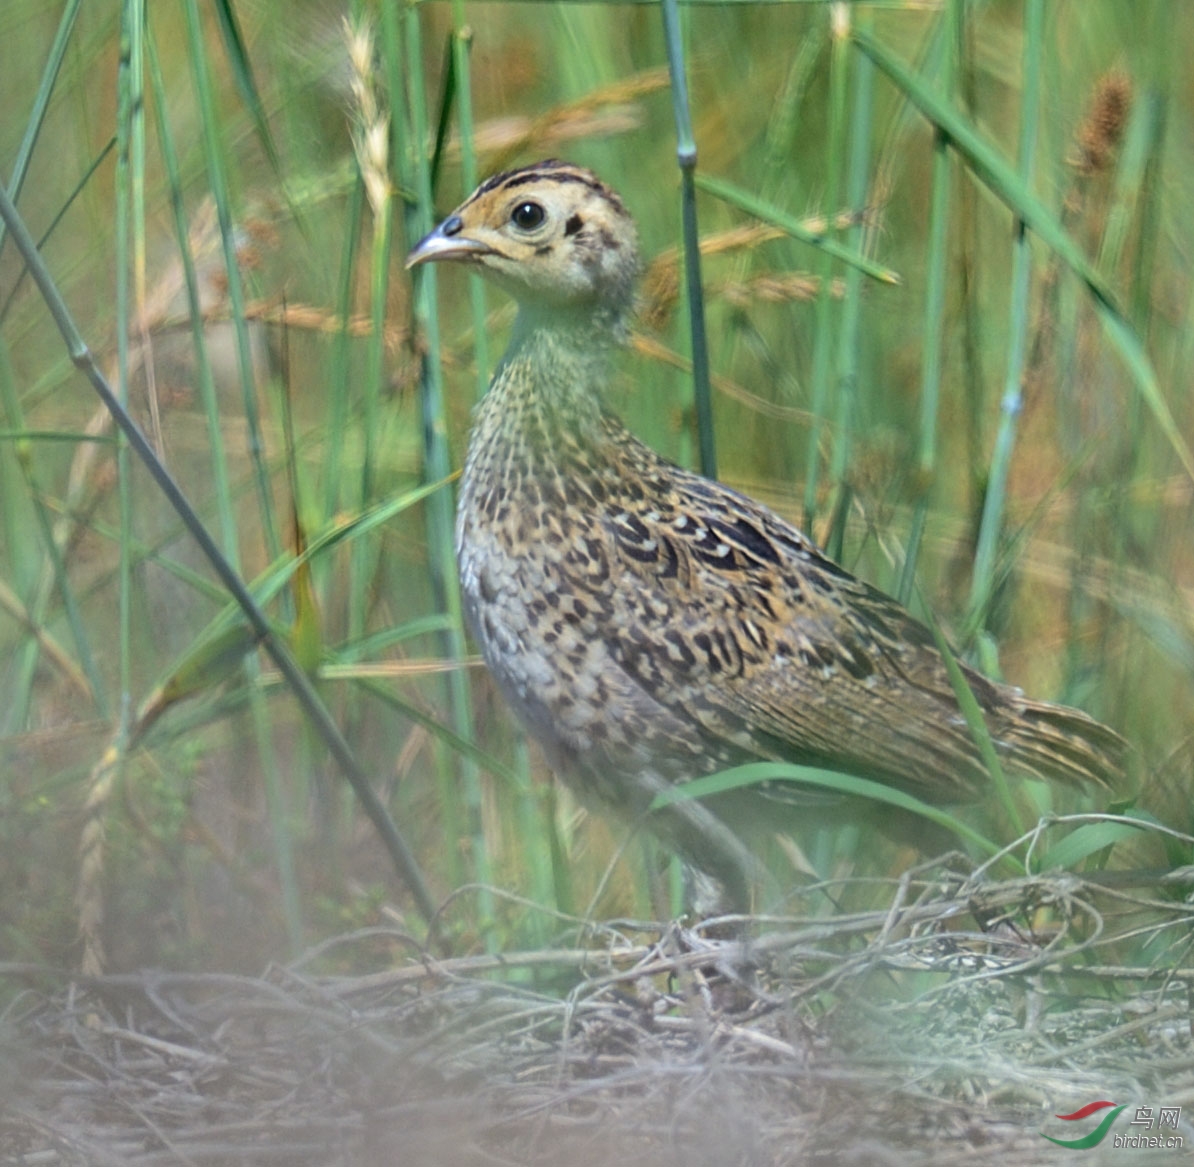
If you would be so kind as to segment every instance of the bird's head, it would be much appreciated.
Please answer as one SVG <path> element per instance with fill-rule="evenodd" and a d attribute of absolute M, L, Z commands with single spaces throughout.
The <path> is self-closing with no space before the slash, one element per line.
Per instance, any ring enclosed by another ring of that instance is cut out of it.
<path fill-rule="evenodd" d="M 617 194 L 587 170 L 555 159 L 490 177 L 462 204 L 412 249 L 406 260 L 407 269 L 429 261 L 465 262 L 508 292 L 524 308 L 537 313 L 598 313 L 619 319 L 629 311 L 638 264 L 637 239 L 633 221 Z"/>

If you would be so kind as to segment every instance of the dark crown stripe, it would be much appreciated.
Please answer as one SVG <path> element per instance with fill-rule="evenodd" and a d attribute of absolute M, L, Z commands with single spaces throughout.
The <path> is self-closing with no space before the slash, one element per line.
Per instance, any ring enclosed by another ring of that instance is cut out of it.
<path fill-rule="evenodd" d="M 474 192 L 463 206 L 469 206 L 485 195 L 535 182 L 578 183 L 601 195 L 621 214 L 628 214 L 618 195 L 588 171 L 565 162 L 551 159 L 526 167 L 501 172 L 484 181 Z"/>

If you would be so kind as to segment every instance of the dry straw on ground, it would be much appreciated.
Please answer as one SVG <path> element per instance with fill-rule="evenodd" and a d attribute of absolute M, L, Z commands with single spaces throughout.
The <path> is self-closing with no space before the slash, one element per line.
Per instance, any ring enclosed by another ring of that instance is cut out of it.
<path fill-rule="evenodd" d="M 1180 1107 L 1194 1092 L 1190 1012 L 1189 909 L 1173 879 L 1093 881 L 1066 875 L 995 883 L 944 862 L 920 869 L 889 885 L 826 884 L 800 891 L 787 916 L 749 921 L 749 940 L 723 920 L 689 929 L 618 923 L 575 930 L 550 951 L 433 959 L 395 931 L 355 932 L 261 978 L 157 971 L 66 981 L 42 968 L 0 966 L 12 994 L 0 1028 L 0 1162 L 27 1164 L 445 1164 L 702 1165 L 1070 1162 L 1038 1132 L 1063 1126 L 1051 1117 L 1095 1099 Z M 1148 930 L 1155 963 L 1143 968 L 1118 964 Z M 375 962 L 380 942 L 391 966 L 363 976 L 312 972 Z M 1109 1142 L 1082 1159 L 1096 1164 L 1117 1153 Z M 884 908 L 852 911 L 845 905 L 863 895 Z M 1178 1131 L 1191 1146 L 1194 1129 L 1184 1120 Z"/>

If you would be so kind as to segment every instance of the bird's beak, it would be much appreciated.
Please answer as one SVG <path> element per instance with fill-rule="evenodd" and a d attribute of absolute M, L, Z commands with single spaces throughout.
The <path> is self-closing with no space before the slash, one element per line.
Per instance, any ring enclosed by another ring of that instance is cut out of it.
<path fill-rule="evenodd" d="M 445 220 L 415 246 L 406 257 L 405 266 L 407 270 L 426 262 L 475 258 L 490 253 L 491 249 L 487 244 L 462 234 L 462 224 L 459 216 L 453 215 Z"/>

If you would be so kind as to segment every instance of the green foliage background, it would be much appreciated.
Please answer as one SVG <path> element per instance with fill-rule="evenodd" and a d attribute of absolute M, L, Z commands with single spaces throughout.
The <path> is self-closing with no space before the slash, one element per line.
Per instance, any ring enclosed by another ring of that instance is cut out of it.
<path fill-rule="evenodd" d="M 697 461 L 672 95 L 660 8 L 651 4 L 502 3 L 332 6 L 324 3 L 45 4 L 15 0 L 0 11 L 0 171 L 96 358 L 305 665 L 414 850 L 436 898 L 452 894 L 442 925 L 457 947 L 545 941 L 562 925 L 552 913 L 658 915 L 672 905 L 651 847 L 577 808 L 518 735 L 462 637 L 451 557 L 451 470 L 461 462 L 469 410 L 502 346 L 512 308 L 460 272 L 426 273 L 414 289 L 400 264 L 406 248 L 493 169 L 558 154 L 594 168 L 621 192 L 638 219 L 647 267 L 638 333 L 610 399 L 641 437 L 684 465 Z M 726 3 L 683 6 L 680 23 L 699 167 L 699 208 L 719 474 L 802 523 L 864 578 L 933 612 L 963 651 L 1034 695 L 1078 704 L 1118 727 L 1139 749 L 1140 804 L 1177 829 L 1189 829 L 1194 648 L 1191 619 L 1191 240 L 1194 13 L 1182 0 L 943 0 L 939 3 Z M 259 963 L 356 923 L 422 929 L 372 830 L 264 656 L 248 655 L 225 593 L 103 415 L 6 238 L 0 265 L 0 944 L 12 956 L 69 961 L 103 941 L 109 963 Z M 806 839 L 798 863 L 821 871 L 886 870 L 899 859 L 850 831 Z M 785 232 L 748 229 L 794 221 L 899 276 L 888 284 Z M 1002 807 L 967 816 L 993 841 L 1015 834 Z M 1053 805 L 1047 790 L 1016 790 L 1025 823 Z M 371 36 L 354 71 L 343 21 Z"/>

